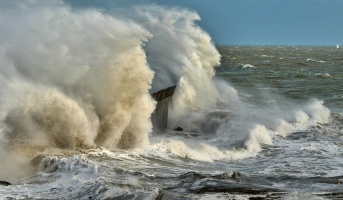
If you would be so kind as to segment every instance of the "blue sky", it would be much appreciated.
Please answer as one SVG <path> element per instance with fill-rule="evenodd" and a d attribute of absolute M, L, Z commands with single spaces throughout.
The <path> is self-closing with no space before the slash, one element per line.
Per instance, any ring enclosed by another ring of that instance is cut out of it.
<path fill-rule="evenodd" d="M 216 0 L 212 1 L 206 0 L 154 0 L 159 4 L 186 7 L 199 13 L 202 19 L 198 24 L 210 34 L 215 43 L 220 44 L 277 45 L 328 45 L 343 44 L 343 0 Z"/>
<path fill-rule="evenodd" d="M 203 29 L 209 33 L 216 44 L 260 45 L 328 45 L 343 44 L 343 0 L 212 0 L 143 0 L 139 1 L 123 0 L 105 0 L 101 1 L 90 0 L 86 1 L 77 1 L 80 2 L 88 2 L 88 4 L 104 4 L 108 5 L 137 4 L 153 3 L 161 5 L 187 8 L 197 12 L 200 16 L 202 20 L 198 23 Z"/>

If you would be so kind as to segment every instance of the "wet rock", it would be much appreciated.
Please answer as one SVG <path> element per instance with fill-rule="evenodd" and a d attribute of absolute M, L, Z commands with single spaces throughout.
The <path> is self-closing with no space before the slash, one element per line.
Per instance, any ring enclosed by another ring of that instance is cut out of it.
<path fill-rule="evenodd" d="M 0 185 L 6 186 L 11 185 L 12 185 L 12 184 L 6 181 L 0 181 Z"/>
<path fill-rule="evenodd" d="M 183 128 L 179 127 L 178 127 L 173 130 L 175 131 L 183 131 Z"/>

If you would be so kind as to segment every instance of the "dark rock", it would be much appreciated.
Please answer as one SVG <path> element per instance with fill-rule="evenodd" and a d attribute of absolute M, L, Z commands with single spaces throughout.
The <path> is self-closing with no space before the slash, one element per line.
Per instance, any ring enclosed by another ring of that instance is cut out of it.
<path fill-rule="evenodd" d="M 183 131 L 183 128 L 179 127 L 178 127 L 173 130 L 175 131 Z"/>
<path fill-rule="evenodd" d="M 11 185 L 12 185 L 12 184 L 6 181 L 0 181 L 0 185 L 6 186 Z"/>

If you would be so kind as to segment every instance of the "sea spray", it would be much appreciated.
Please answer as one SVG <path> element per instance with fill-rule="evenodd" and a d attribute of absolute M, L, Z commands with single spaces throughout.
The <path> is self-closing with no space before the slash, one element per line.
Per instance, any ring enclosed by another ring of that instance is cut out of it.
<path fill-rule="evenodd" d="M 2 78 L 0 114 L 2 123 L 1 136 L 2 153 L 9 152 L 17 152 L 9 155 L 23 155 L 27 158 L 44 149 L 54 147 L 65 149 L 72 149 L 76 147 L 86 148 L 98 146 L 104 146 L 110 148 L 129 148 L 144 147 L 148 145 L 148 135 L 151 131 L 150 115 L 154 109 L 155 101 L 150 97 L 149 92 L 154 74 L 147 64 L 145 53 L 141 45 L 152 36 L 149 32 L 130 20 L 118 19 L 95 10 L 75 11 L 60 1 L 41 4 L 37 2 L 1 2 L 7 5 L 0 8 L 1 15 L 0 62 L 0 69 Z M 10 163 L 5 166 L 1 166 L 4 172 L 12 167 Z M 14 159 L 5 157 L 5 163 Z"/>
<path fill-rule="evenodd" d="M 3 121 L 7 128 L 5 133 L 6 137 L 9 141 L 13 142 L 13 147 L 19 144 L 21 148 L 25 145 L 29 145 L 30 149 L 33 145 L 58 147 L 71 149 L 75 147 L 90 146 L 88 147 L 94 146 L 94 141 L 98 123 L 97 118 L 93 121 L 89 118 L 81 107 L 77 103 L 77 102 L 66 96 L 55 88 L 51 88 L 38 85 L 32 85 L 28 83 L 16 83 L 11 88 L 16 92 L 15 97 L 8 108 L 6 117 Z"/>
<path fill-rule="evenodd" d="M 6 9 L 1 9 L 2 20 L 1 59 L 1 74 L 4 78 L 1 90 L 1 118 L 3 126 L 1 134 L 3 143 L 11 144 L 4 149 L 13 149 L 29 157 L 38 151 L 53 147 L 64 149 L 83 148 L 102 146 L 109 148 L 127 148 L 146 147 L 149 143 L 148 136 L 151 131 L 150 117 L 156 103 L 148 94 L 163 87 L 178 84 L 179 91 L 175 98 L 174 111 L 174 121 L 178 118 L 183 119 L 185 112 L 215 105 L 219 96 L 212 79 L 214 75 L 213 67 L 219 64 L 220 55 L 212 43 L 211 38 L 194 23 L 199 17 L 196 13 L 181 9 L 169 9 L 157 6 L 143 6 L 135 8 L 135 15 L 121 15 L 114 10 L 100 11 L 95 9 L 73 10 L 62 1 L 39 4 L 35 2 L 14 2 L 6 4 Z M 187 89 L 182 88 L 189 88 L 195 93 L 191 100 Z"/>
<path fill-rule="evenodd" d="M 12 3 L 1 13 L 4 18 L 18 23 L 10 23 L 5 20 L 1 22 L 5 31 L 1 42 L 6 54 L 1 56 L 6 59 L 1 66 L 3 71 L 7 72 L 9 82 L 19 82 L 28 87 L 10 88 L 15 91 L 12 98 L 17 100 L 9 103 L 9 107 L 19 110 L 32 118 L 38 118 L 40 112 L 44 115 L 59 115 L 60 120 L 55 120 L 49 116 L 47 120 L 37 119 L 22 125 L 19 120 L 11 125 L 13 132 L 5 133 L 9 135 L 18 134 L 24 134 L 31 129 L 39 129 L 32 132 L 42 131 L 46 134 L 60 135 L 62 139 L 68 135 L 83 134 L 82 140 L 78 146 L 85 144 L 93 146 L 95 137 L 99 145 L 110 147 L 116 147 L 120 145 L 128 147 L 142 146 L 136 142 L 128 143 L 124 137 L 121 144 L 122 136 L 132 138 L 138 137 L 138 141 L 147 144 L 147 135 L 150 131 L 149 118 L 155 103 L 149 99 L 148 92 L 154 74 L 147 65 L 145 54 L 140 45 L 149 38 L 150 34 L 135 23 L 116 19 L 95 10 L 90 10 L 75 12 L 61 2 L 38 5 L 34 3 L 16 3 Z M 74 122 L 68 118 L 68 113 L 85 116 L 75 118 L 86 119 L 82 123 Z M 92 128 L 82 128 L 78 131 L 68 131 L 69 126 L 82 126 L 81 124 Z M 74 147 L 66 142 L 61 142 L 57 147 Z M 3 116 L 12 117 L 8 114 L 12 111 L 4 111 Z M 63 101 L 68 101 L 67 104 L 57 105 Z M 20 10 L 19 14 L 15 14 L 13 10 Z M 21 125 L 21 131 L 14 130 Z M 57 123 L 62 120 L 66 121 L 63 123 Z M 50 133 L 57 129 L 56 133 Z M 142 121 L 141 117 L 147 119 Z M 71 106 L 75 110 L 70 110 Z M 132 126 L 142 126 L 136 128 Z"/>
<path fill-rule="evenodd" d="M 143 6 L 135 8 L 136 13 L 132 18 L 145 27 L 154 36 L 145 44 L 144 49 L 147 55 L 147 61 L 149 65 L 155 72 L 154 78 L 151 91 L 155 92 L 172 86 L 177 85 L 170 108 L 168 124 L 169 128 L 176 128 L 176 125 L 184 120 L 189 112 L 196 110 L 208 109 L 210 107 L 214 107 L 218 102 L 220 96 L 213 80 L 215 73 L 215 67 L 220 64 L 220 55 L 213 44 L 209 35 L 198 27 L 194 22 L 201 19 L 196 13 L 184 9 L 168 8 L 157 6 Z"/>

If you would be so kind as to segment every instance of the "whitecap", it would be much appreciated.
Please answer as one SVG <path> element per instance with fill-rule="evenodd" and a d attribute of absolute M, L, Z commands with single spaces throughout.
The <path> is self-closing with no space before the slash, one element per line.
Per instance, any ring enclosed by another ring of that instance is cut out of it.
<path fill-rule="evenodd" d="M 256 67 L 250 64 L 245 64 L 241 66 L 240 69 L 247 69 L 256 68 Z"/>
<path fill-rule="evenodd" d="M 316 77 L 325 78 L 331 78 L 332 76 L 328 73 L 316 73 L 315 75 Z"/>

